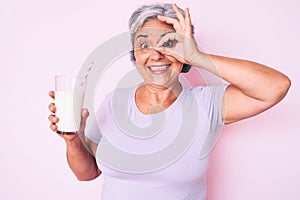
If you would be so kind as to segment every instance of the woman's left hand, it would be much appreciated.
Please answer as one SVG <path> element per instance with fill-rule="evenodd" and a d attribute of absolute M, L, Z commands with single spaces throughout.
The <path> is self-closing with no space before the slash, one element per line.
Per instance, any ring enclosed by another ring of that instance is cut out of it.
<path fill-rule="evenodd" d="M 173 18 L 164 16 L 158 16 L 159 20 L 168 24 L 171 24 L 175 30 L 175 32 L 166 34 L 159 42 L 157 45 L 161 50 L 164 54 L 172 56 L 182 63 L 193 65 L 197 64 L 197 58 L 201 53 L 198 48 L 193 36 L 193 32 L 192 27 L 191 20 L 188 8 L 186 8 L 183 15 L 179 10 L 175 3 L 173 4 L 173 8 L 175 12 L 178 19 Z"/>

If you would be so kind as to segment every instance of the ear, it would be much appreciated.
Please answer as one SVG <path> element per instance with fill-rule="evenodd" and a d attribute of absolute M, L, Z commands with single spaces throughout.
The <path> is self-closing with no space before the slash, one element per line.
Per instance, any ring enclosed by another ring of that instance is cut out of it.
<path fill-rule="evenodd" d="M 130 57 L 131 61 L 135 64 L 136 59 L 135 58 L 134 54 L 134 50 L 131 50 L 130 53 Z"/>

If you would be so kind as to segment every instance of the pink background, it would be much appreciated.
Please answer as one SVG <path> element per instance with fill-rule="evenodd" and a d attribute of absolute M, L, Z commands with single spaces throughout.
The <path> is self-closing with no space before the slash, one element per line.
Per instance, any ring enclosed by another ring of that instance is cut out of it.
<path fill-rule="evenodd" d="M 0 41 L 1 91 L 0 188 L 0 199 L 11 200 L 24 199 L 41 200 L 54 199 L 58 200 L 67 199 L 79 200 L 84 199 L 99 199 L 102 177 L 90 182 L 78 182 L 67 166 L 65 155 L 65 145 L 62 139 L 49 130 L 47 117 L 49 113 L 47 106 L 51 100 L 46 93 L 53 88 L 53 75 L 58 74 L 76 75 L 82 64 L 90 53 L 99 45 L 114 35 L 127 31 L 128 19 L 131 13 L 138 5 L 153 2 L 149 1 L 128 0 L 123 2 L 114 0 L 103 1 L 57 1 L 35 0 L 20 1 L 14 0 L 6 1 L 0 0 Z M 265 200 L 300 199 L 300 143 L 299 114 L 300 90 L 299 85 L 300 63 L 299 59 L 300 35 L 299 21 L 300 17 L 300 3 L 296 0 L 235 0 L 219 1 L 215 0 L 205 1 L 193 0 L 188 2 L 176 1 L 180 7 L 189 6 L 199 42 L 207 52 L 257 61 L 271 66 L 287 74 L 292 80 L 292 86 L 286 98 L 278 105 L 261 115 L 226 127 L 217 145 L 212 153 L 212 161 L 208 176 L 208 200 Z"/>

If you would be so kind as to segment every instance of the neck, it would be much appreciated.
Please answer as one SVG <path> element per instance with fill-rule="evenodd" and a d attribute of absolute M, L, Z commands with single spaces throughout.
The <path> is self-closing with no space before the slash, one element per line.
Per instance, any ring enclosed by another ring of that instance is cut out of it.
<path fill-rule="evenodd" d="M 141 112 L 142 112 L 146 114 L 157 113 L 162 111 L 168 108 L 177 98 L 181 92 L 182 88 L 179 82 L 176 84 L 172 85 L 172 87 L 168 87 L 160 85 L 150 84 L 143 84 L 137 89 L 135 98 L 136 102 L 136 104 Z"/>

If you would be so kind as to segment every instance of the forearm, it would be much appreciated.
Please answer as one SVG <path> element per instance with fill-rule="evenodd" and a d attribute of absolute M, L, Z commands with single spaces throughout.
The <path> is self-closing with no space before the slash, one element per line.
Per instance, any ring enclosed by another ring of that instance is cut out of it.
<path fill-rule="evenodd" d="M 101 172 L 98 168 L 96 162 L 94 158 L 88 151 L 81 141 L 81 140 L 78 136 L 70 140 L 66 140 L 67 150 L 67 157 L 68 163 L 71 169 L 76 176 L 79 180 L 84 181 L 91 180 L 97 177 L 101 174 Z"/>
<path fill-rule="evenodd" d="M 244 60 L 213 55 L 204 54 L 200 53 L 194 65 L 207 70 L 217 75 L 233 85 L 243 92 L 246 95 L 255 99 L 262 101 L 274 101 L 274 99 L 279 100 L 286 94 L 286 91 L 290 84 L 289 79 L 283 74 L 273 69 L 258 63 L 253 62 Z"/>

